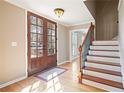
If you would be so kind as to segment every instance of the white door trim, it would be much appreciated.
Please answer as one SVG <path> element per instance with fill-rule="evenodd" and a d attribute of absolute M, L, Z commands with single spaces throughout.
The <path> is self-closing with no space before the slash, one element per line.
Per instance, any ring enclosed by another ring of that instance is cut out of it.
<path fill-rule="evenodd" d="M 69 57 L 70 63 L 73 58 L 71 55 L 72 53 L 71 48 L 72 46 L 71 45 L 72 39 L 71 41 L 72 35 L 71 37 L 72 32 L 76 32 L 80 31 L 84 32 L 82 31 L 88 31 L 88 29 L 77 29 L 73 30 L 70 30 L 69 33 Z M 77 55 L 77 57 L 78 57 L 78 56 Z"/>

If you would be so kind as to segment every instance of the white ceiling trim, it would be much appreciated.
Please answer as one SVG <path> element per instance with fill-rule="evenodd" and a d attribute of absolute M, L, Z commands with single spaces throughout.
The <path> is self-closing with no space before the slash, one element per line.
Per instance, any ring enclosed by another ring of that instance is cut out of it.
<path fill-rule="evenodd" d="M 78 24 L 69 25 L 65 25 L 69 27 L 72 26 L 82 25 L 87 24 L 93 22 L 94 24 L 95 20 L 94 19 L 88 20 Z"/>
<path fill-rule="evenodd" d="M 118 11 L 119 11 L 122 1 L 123 0 L 119 0 L 118 7 Z"/>

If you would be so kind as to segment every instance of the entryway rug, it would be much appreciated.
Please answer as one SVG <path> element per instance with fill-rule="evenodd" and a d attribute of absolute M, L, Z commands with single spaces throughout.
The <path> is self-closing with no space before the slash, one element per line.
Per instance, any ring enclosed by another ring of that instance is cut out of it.
<path fill-rule="evenodd" d="M 35 77 L 39 77 L 37 78 L 41 79 L 45 81 L 49 81 L 60 75 L 66 71 L 67 71 L 67 69 L 58 67 L 54 67 L 54 68 L 49 69 L 40 73 Z"/>

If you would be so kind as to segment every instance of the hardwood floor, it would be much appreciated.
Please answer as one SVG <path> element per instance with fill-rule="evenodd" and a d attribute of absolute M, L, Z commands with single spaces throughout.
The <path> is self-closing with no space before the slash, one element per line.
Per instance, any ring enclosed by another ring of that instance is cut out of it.
<path fill-rule="evenodd" d="M 8 86 L 0 90 L 0 91 L 5 92 L 50 92 L 48 91 L 57 92 L 104 92 L 106 91 L 95 88 L 85 85 L 81 84 L 78 83 L 77 73 L 79 69 L 79 65 L 78 61 L 75 61 L 71 63 L 67 63 L 60 66 L 58 67 L 62 67 L 67 69 L 69 70 L 59 76 L 48 82 L 46 82 L 37 78 L 33 76 L 29 77 L 26 79 L 16 83 Z"/>

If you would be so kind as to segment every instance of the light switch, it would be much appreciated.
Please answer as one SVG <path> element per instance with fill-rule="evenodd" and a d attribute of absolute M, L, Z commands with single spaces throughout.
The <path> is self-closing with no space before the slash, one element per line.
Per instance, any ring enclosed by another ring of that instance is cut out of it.
<path fill-rule="evenodd" d="M 11 46 L 14 47 L 18 46 L 17 45 L 17 42 L 11 42 Z"/>

